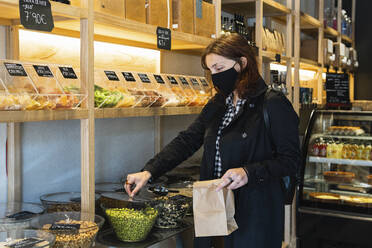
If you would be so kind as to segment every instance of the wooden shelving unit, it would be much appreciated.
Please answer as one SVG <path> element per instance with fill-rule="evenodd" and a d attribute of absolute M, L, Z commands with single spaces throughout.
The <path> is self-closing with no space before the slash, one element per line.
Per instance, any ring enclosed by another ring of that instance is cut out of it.
<path fill-rule="evenodd" d="M 95 111 L 95 119 L 102 118 L 116 118 L 137 117 L 154 116 L 177 115 L 182 115 L 199 114 L 203 107 L 175 107 L 157 108 L 153 108 L 125 108 L 117 109 L 113 108 L 97 109 Z"/>
<path fill-rule="evenodd" d="M 334 39 L 338 39 L 337 38 L 340 34 L 338 31 L 330 27 L 326 27 L 324 30 L 324 33 L 334 38 Z"/>
<path fill-rule="evenodd" d="M 88 96 L 81 109 L 72 110 L 38 111 L 1 111 L 0 122 L 8 122 L 8 169 L 9 173 L 8 188 L 8 201 L 21 200 L 22 191 L 21 186 L 20 131 L 19 122 L 31 122 L 78 119 L 81 124 L 81 176 L 82 212 L 94 213 L 95 199 L 94 200 L 95 169 L 95 139 L 95 119 L 102 118 L 121 118 L 147 116 L 156 116 L 155 136 L 160 138 L 160 116 L 169 115 L 187 115 L 200 113 L 202 107 L 143 108 L 111 109 L 94 109 L 94 55 L 94 41 L 101 41 L 144 48 L 157 49 L 156 26 L 141 23 L 99 13 L 94 11 L 94 0 L 81 0 L 81 8 L 51 1 L 52 10 L 55 28 L 51 33 L 72 37 L 80 38 L 80 77 L 82 92 Z M 19 31 L 22 27 L 19 20 L 19 0 L 0 0 L 0 25 L 7 25 L 7 59 L 19 60 Z M 172 51 L 199 55 L 202 51 L 213 39 L 181 32 L 172 31 Z M 217 21 L 219 21 L 221 0 L 214 0 Z M 216 22 L 216 31 L 220 29 L 220 22 Z M 155 143 L 155 147 L 160 147 L 159 139 Z M 165 62 L 162 61 L 161 69 Z"/>
<path fill-rule="evenodd" d="M 256 0 L 222 0 L 222 9 L 226 11 L 234 13 L 234 12 L 241 13 L 249 17 L 255 17 L 256 15 Z M 265 17 L 276 16 L 274 17 L 280 16 L 284 16 L 291 13 L 291 9 L 279 3 L 272 0 L 262 0 L 263 6 L 263 13 Z"/>

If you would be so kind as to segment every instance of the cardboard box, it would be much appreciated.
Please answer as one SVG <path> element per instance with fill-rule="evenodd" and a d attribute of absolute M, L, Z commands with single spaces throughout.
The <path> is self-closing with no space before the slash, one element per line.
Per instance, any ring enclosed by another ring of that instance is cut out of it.
<path fill-rule="evenodd" d="M 202 2 L 202 16 L 200 19 L 197 15 L 197 6 L 194 7 L 194 18 L 195 22 L 194 24 L 195 34 L 200 36 L 204 36 L 210 38 L 214 35 L 215 36 L 216 35 L 215 14 L 215 7 L 213 4 L 203 1 Z M 197 2 L 196 0 L 195 3 Z"/>
<path fill-rule="evenodd" d="M 147 0 L 146 3 L 146 8 L 147 24 L 149 24 L 166 28 L 168 27 L 168 6 L 167 2 L 169 1 L 169 11 L 171 15 L 172 11 L 172 1 L 170 0 Z M 169 19 L 169 27 L 171 27 L 172 17 L 170 14 Z"/>
<path fill-rule="evenodd" d="M 302 40 L 301 42 L 300 57 L 303 58 L 315 61 L 317 62 L 318 60 L 318 40 Z"/>
<path fill-rule="evenodd" d="M 146 23 L 146 11 L 145 4 L 146 4 L 145 0 L 125 0 L 125 15 L 126 19 L 137 21 L 142 23 Z"/>
<path fill-rule="evenodd" d="M 186 33 L 194 34 L 194 4 L 194 0 L 172 0 L 172 21 L 173 25 L 172 26 L 173 30 L 175 30 Z"/>

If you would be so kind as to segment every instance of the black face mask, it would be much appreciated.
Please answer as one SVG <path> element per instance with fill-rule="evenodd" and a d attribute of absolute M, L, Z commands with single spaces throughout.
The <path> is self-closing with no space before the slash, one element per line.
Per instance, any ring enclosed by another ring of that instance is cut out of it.
<path fill-rule="evenodd" d="M 212 81 L 215 87 L 226 97 L 232 93 L 235 88 L 235 86 L 238 76 L 238 72 L 234 69 L 235 63 L 230 69 L 217 73 L 211 75 L 212 77 Z"/>

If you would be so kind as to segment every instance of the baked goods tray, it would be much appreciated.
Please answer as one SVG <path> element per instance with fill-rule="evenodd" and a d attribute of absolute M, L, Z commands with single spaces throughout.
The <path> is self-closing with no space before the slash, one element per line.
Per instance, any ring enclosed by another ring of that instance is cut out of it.
<path fill-rule="evenodd" d="M 304 184 L 320 184 L 335 185 L 350 186 L 348 187 L 361 188 L 368 189 L 372 188 L 372 185 L 355 180 L 354 179 L 352 183 L 339 183 L 323 180 L 325 179 L 306 179 L 304 182 Z"/>

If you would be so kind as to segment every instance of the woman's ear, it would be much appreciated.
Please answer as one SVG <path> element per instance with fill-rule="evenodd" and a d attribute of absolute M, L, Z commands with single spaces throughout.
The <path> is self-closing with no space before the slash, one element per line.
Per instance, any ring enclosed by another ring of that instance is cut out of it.
<path fill-rule="evenodd" d="M 247 65 L 247 58 L 246 57 L 242 57 L 240 58 L 243 68 L 244 70 Z"/>

